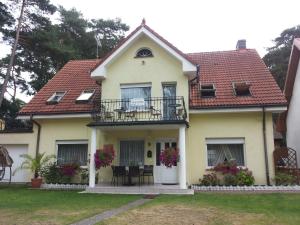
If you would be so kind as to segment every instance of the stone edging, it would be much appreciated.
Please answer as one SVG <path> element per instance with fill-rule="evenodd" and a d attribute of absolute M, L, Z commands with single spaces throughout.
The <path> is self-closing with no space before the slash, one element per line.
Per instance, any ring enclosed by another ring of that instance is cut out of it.
<path fill-rule="evenodd" d="M 300 187 L 299 185 L 291 186 L 208 186 L 192 185 L 191 187 L 194 191 L 205 192 L 213 191 L 214 192 L 222 192 L 226 191 L 235 192 L 300 192 Z"/>
<path fill-rule="evenodd" d="M 70 190 L 87 189 L 85 188 L 89 185 L 81 184 L 42 184 L 41 189 L 51 189 L 66 190 Z"/>

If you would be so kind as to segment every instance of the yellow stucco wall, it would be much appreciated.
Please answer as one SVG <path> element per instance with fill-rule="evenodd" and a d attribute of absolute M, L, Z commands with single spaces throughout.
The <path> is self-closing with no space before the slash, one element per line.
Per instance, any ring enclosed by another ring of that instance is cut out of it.
<path fill-rule="evenodd" d="M 163 97 L 162 83 L 173 82 L 177 84 L 176 96 L 184 96 L 187 105 L 188 93 L 188 78 L 183 74 L 181 62 L 176 59 L 147 37 L 143 36 L 129 47 L 125 52 L 110 65 L 108 67 L 106 79 L 102 83 L 102 99 L 120 99 L 121 97 L 120 84 L 127 84 L 151 83 L 151 97 Z M 142 47 L 146 47 L 152 50 L 154 57 L 142 58 L 135 58 L 136 51 Z M 141 62 L 144 61 L 144 64 Z"/>
<path fill-rule="evenodd" d="M 226 113 L 204 114 L 197 114 L 190 115 L 190 127 L 187 133 L 188 144 L 187 149 L 187 165 L 188 175 L 187 175 L 189 183 L 198 183 L 200 179 L 206 171 L 207 167 L 206 146 L 206 138 L 245 138 L 245 162 L 247 167 L 252 170 L 257 184 L 266 184 L 266 179 L 263 142 L 262 121 L 262 113 L 254 113 Z M 274 149 L 272 118 L 271 113 L 267 113 L 267 124 L 266 128 L 267 134 L 267 144 L 269 159 L 270 177 L 274 177 L 274 171 L 272 157 L 272 153 Z"/>

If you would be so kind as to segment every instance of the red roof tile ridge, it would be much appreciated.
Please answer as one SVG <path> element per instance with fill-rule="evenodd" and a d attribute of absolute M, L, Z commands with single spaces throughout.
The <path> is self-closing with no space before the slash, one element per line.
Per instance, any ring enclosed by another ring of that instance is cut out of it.
<path fill-rule="evenodd" d="M 232 50 L 226 50 L 210 51 L 197 52 L 183 53 L 189 56 L 191 55 L 204 54 L 212 54 L 217 53 L 215 54 L 226 53 L 242 52 L 257 52 L 257 50 L 256 49 L 248 48 L 247 49 L 235 50 L 236 49 Z"/>

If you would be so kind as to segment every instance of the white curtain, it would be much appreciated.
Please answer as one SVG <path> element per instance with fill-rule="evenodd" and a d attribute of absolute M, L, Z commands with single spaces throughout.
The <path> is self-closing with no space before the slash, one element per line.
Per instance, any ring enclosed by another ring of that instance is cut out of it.
<path fill-rule="evenodd" d="M 227 160 L 227 161 L 231 160 L 235 160 L 239 166 L 244 166 L 244 159 L 243 144 L 208 144 L 207 146 L 208 160 L 208 166 L 214 166 Z"/>
<path fill-rule="evenodd" d="M 88 144 L 59 144 L 58 147 L 57 161 L 59 165 L 69 163 L 77 163 L 81 165 L 87 165 L 87 160 Z"/>
<path fill-rule="evenodd" d="M 151 87 L 134 87 L 130 88 L 121 88 L 121 97 L 123 102 L 122 103 L 122 107 L 126 110 L 144 110 L 149 108 L 150 107 L 149 102 L 149 100 L 151 96 Z M 130 103 L 130 99 L 144 99 L 145 101 L 144 105 L 140 105 L 136 107 L 138 107 L 138 109 L 134 108 Z"/>
<path fill-rule="evenodd" d="M 120 141 L 120 165 L 125 166 L 137 165 L 141 166 L 144 165 L 144 141 Z"/>

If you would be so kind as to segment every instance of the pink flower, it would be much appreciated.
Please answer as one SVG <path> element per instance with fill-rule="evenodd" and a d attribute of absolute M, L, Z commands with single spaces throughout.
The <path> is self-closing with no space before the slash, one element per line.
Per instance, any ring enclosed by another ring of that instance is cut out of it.
<path fill-rule="evenodd" d="M 96 169 L 100 169 L 102 167 L 106 167 L 110 165 L 111 165 L 112 161 L 113 161 L 115 156 L 115 152 L 112 145 L 104 145 L 104 148 L 102 149 L 97 149 L 95 155 L 94 153 L 94 157 L 95 165 Z"/>
<path fill-rule="evenodd" d="M 167 167 L 171 168 L 172 166 L 176 166 L 178 161 L 179 161 L 179 150 L 176 148 L 166 148 L 160 155 L 160 161 Z"/>

